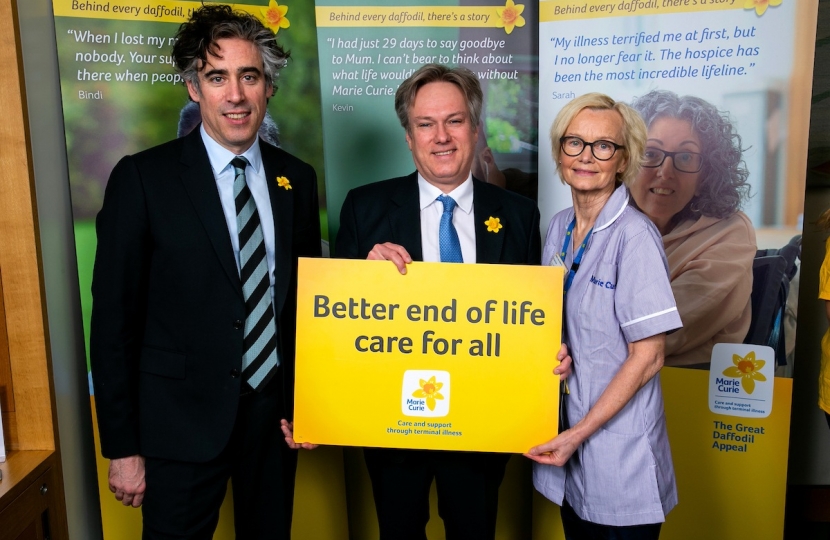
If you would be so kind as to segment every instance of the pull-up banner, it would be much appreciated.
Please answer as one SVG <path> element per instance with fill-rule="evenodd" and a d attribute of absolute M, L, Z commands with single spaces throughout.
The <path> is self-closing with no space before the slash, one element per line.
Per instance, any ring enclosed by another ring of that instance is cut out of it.
<path fill-rule="evenodd" d="M 557 431 L 559 378 L 553 374 L 560 342 L 563 267 L 412 263 L 404 276 L 388 261 L 301 259 L 299 269 L 296 370 L 295 437 L 298 441 L 341 445 L 524 453 Z"/>
<path fill-rule="evenodd" d="M 660 229 L 668 262 L 671 284 L 684 327 L 666 337 L 666 365 L 706 367 L 709 371 L 671 368 L 661 374 L 667 423 L 680 503 L 667 517 L 660 537 L 671 540 L 710 538 L 725 540 L 781 538 L 783 533 L 792 379 L 794 356 L 796 280 L 792 284 L 787 305 L 771 305 L 789 286 L 796 269 L 790 266 L 778 276 L 766 272 L 756 250 L 780 250 L 801 233 L 817 5 L 815 0 L 542 0 L 539 5 L 539 131 L 546 134 L 559 112 L 574 98 L 595 91 L 632 105 L 647 121 L 649 155 L 664 157 L 662 163 L 645 168 L 629 186 L 633 201 Z M 559 182 L 550 136 L 539 139 L 539 204 L 543 224 L 557 212 L 571 205 L 569 187 Z M 547 538 L 552 527 L 541 526 L 556 509 L 546 502 L 534 510 L 535 527 Z M 736 501 L 751 501 L 752 519 L 746 520 L 729 510 Z M 774 324 L 762 315 L 781 309 Z"/>
<path fill-rule="evenodd" d="M 394 106 L 395 93 L 400 84 L 424 64 L 435 63 L 466 67 L 476 74 L 482 85 L 484 101 L 472 172 L 475 178 L 507 187 L 535 199 L 538 62 L 536 37 L 538 7 L 535 2 L 516 3 L 512 0 L 434 0 L 427 2 L 404 0 L 316 0 L 316 7 L 324 145 L 327 180 L 328 221 L 333 238 L 339 229 L 340 206 L 349 190 L 361 185 L 411 173 L 415 169 Z"/>

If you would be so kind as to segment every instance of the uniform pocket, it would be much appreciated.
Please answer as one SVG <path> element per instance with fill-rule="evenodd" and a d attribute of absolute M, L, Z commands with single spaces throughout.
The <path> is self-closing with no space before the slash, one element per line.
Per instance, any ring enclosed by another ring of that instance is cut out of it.
<path fill-rule="evenodd" d="M 591 512 L 620 515 L 646 513 L 662 510 L 659 493 L 656 461 L 645 435 L 623 435 L 600 429 L 584 446 L 582 454 L 584 477 L 585 504 L 589 507 Z"/>

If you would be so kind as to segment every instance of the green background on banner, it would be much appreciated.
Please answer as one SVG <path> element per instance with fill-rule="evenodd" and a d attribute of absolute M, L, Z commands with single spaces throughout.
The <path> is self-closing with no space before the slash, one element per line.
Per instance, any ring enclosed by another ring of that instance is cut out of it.
<path fill-rule="evenodd" d="M 339 213 L 342 202 L 350 189 L 369 183 L 412 173 L 415 168 L 394 108 L 394 91 L 403 80 L 423 64 L 425 57 L 436 59 L 442 54 L 447 65 L 459 65 L 454 55 L 488 52 L 481 49 L 455 50 L 425 47 L 422 43 L 432 39 L 438 42 L 489 38 L 507 44 L 501 51 L 514 55 L 511 64 L 463 64 L 476 72 L 489 68 L 518 70 L 519 76 L 516 80 L 481 81 L 485 93 L 484 116 L 489 143 L 500 166 L 515 166 L 535 174 L 537 137 L 536 128 L 537 75 L 538 70 L 536 8 L 528 3 L 523 14 L 527 24 L 516 28 L 508 36 L 503 28 L 464 28 L 431 26 L 413 27 L 393 27 L 391 23 L 378 27 L 327 26 L 318 21 L 318 38 L 323 134 L 327 175 L 327 201 L 330 235 L 333 240 L 339 228 Z M 492 6 L 493 10 L 505 2 L 486 0 L 477 2 L 433 1 L 428 3 L 399 0 L 389 1 L 322 0 L 317 2 L 318 7 L 465 6 Z M 495 137 L 504 130 L 525 144 L 522 149 L 499 148 Z M 343 45 L 356 39 L 360 41 L 378 40 L 381 48 L 358 51 Z M 334 90 L 337 86 L 361 88 L 363 95 L 345 95 Z M 357 80 L 343 80 L 343 75 L 358 71 Z M 363 80 L 371 72 L 381 74 L 377 79 Z M 381 95 L 366 95 L 370 93 L 381 91 Z M 392 75 L 390 79 L 381 78 L 387 74 Z"/>

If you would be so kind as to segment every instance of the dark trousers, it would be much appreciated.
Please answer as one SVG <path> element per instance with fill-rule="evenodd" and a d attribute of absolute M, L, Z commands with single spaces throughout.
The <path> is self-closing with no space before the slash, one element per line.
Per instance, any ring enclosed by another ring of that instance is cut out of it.
<path fill-rule="evenodd" d="M 212 539 L 219 517 L 219 510 L 225 496 L 228 480 L 232 480 L 236 539 L 289 539 L 293 506 L 293 491 L 298 453 L 287 447 L 279 426 L 282 408 L 280 384 L 272 384 L 261 393 L 253 393 L 241 397 L 235 427 L 229 443 L 219 456 L 207 463 L 190 463 L 147 457 L 146 462 L 146 491 L 143 506 L 143 540 Z"/>
<path fill-rule="evenodd" d="M 415 450 L 402 450 L 365 448 L 364 455 L 372 484 L 374 499 L 378 517 L 381 540 L 426 540 L 425 528 L 429 519 L 429 491 L 434 478 L 436 482 L 439 514 L 444 523 L 447 540 L 491 540 L 495 538 L 496 518 L 498 503 L 498 490 L 503 478 L 509 454 Z"/>
<path fill-rule="evenodd" d="M 662 523 L 649 524 L 630 526 L 617 526 L 601 525 L 586 521 L 579 517 L 565 499 L 560 511 L 566 540 L 658 540 Z"/>

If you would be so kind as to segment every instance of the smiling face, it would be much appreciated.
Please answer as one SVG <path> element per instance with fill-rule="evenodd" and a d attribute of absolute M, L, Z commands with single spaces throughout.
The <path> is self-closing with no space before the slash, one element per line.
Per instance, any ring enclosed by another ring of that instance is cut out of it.
<path fill-rule="evenodd" d="M 409 111 L 409 128 L 406 134 L 406 140 L 418 171 L 426 180 L 446 193 L 450 192 L 467 179 L 471 169 L 477 136 L 477 128 L 471 123 L 466 101 L 462 92 L 456 84 L 445 82 L 431 82 L 420 88 Z"/>
<path fill-rule="evenodd" d="M 258 130 L 266 113 L 267 98 L 272 94 L 272 87 L 264 75 L 263 62 L 259 51 L 252 42 L 236 38 L 216 40 L 217 49 L 222 58 L 208 54 L 206 63 L 199 72 L 199 85 L 198 90 L 191 82 L 186 83 L 191 100 L 199 103 L 202 120 L 206 132 L 219 144 L 235 154 L 241 154 L 255 142 Z"/>
<path fill-rule="evenodd" d="M 662 164 L 655 168 L 643 167 L 631 187 L 631 193 L 638 206 L 655 224 L 662 234 L 668 233 L 674 225 L 671 219 L 685 208 L 696 194 L 698 189 L 700 172 L 690 173 L 680 171 L 675 168 L 674 158 L 667 156 Z M 648 131 L 647 149 L 652 148 L 670 152 L 688 152 L 701 153 L 701 142 L 688 121 L 675 118 L 663 117 L 654 121 Z"/>
<path fill-rule="evenodd" d="M 569 156 L 561 149 L 559 153 L 559 169 L 561 177 L 572 189 L 575 193 L 602 195 L 609 194 L 616 189 L 616 178 L 618 173 L 622 173 L 627 163 L 624 150 L 618 149 L 610 159 L 603 161 L 595 158 L 590 147 L 586 145 L 578 156 Z M 594 110 L 586 108 L 580 111 L 573 119 L 564 133 L 564 137 L 577 137 L 588 143 L 603 140 L 622 145 L 622 132 L 623 120 L 620 114 L 614 110 Z"/>

